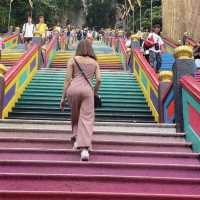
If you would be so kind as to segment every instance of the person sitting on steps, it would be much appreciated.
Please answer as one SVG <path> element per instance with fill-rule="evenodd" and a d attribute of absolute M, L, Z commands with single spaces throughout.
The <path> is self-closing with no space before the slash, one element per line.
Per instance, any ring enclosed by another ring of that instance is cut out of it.
<path fill-rule="evenodd" d="M 81 161 L 89 161 L 89 150 L 91 149 L 91 145 L 93 132 L 93 127 L 95 115 L 94 110 L 94 96 L 97 92 L 100 86 L 101 79 L 100 68 L 95 54 L 91 44 L 88 40 L 82 40 L 78 45 L 76 52 L 75 57 L 69 60 L 67 67 L 67 70 L 65 79 L 63 95 L 60 103 L 60 107 L 62 111 L 64 111 L 65 99 L 66 98 L 71 109 L 72 129 L 73 135 L 74 149 L 81 150 Z M 83 71 L 88 80 L 92 81 L 93 77 L 96 76 L 96 84 L 93 90 L 90 84 L 86 80 L 81 70 Z"/>

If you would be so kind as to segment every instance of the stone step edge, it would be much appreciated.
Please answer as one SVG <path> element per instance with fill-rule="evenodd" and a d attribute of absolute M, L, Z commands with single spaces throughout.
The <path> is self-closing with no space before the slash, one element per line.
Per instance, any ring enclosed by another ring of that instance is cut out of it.
<path fill-rule="evenodd" d="M 104 154 L 114 155 L 123 156 L 131 156 L 135 155 L 140 156 L 160 156 L 169 158 L 173 157 L 186 158 L 195 158 L 199 159 L 200 157 L 200 153 L 195 153 L 177 152 L 159 152 L 141 151 L 127 151 L 109 150 L 93 150 L 92 149 L 91 154 L 95 155 Z M 4 152 L 15 153 L 19 152 L 34 153 L 68 153 L 75 154 L 80 152 L 79 150 L 65 149 L 49 149 L 27 148 L 0 148 L 0 153 Z"/>
<path fill-rule="evenodd" d="M 24 197 L 29 197 L 30 199 L 34 198 L 47 198 L 49 199 L 62 198 L 68 199 L 66 198 L 83 199 L 83 200 L 90 199 L 97 199 L 95 198 L 101 199 L 99 198 L 106 200 L 114 200 L 114 199 L 118 200 L 122 199 L 127 200 L 131 200 L 135 199 L 142 200 L 198 200 L 200 199 L 200 195 L 173 195 L 165 194 L 167 195 L 156 194 L 148 193 L 150 194 L 144 193 L 128 193 L 130 194 L 124 193 L 117 193 L 119 194 L 113 193 L 105 193 L 80 192 L 67 192 L 59 191 L 55 192 L 49 191 L 42 191 L 38 192 L 34 191 L 16 191 L 12 190 L 10 191 L 4 190 L 0 190 L 0 195 L 10 199 L 11 198 L 16 199 Z"/>
<path fill-rule="evenodd" d="M 196 184 L 199 183 L 200 185 L 200 178 L 186 178 L 166 177 L 156 177 L 136 176 L 123 176 L 103 175 L 94 175 L 74 174 L 53 174 L 33 173 L 28 173 L 30 174 L 24 173 L 17 173 L 19 174 L 13 173 L 0 173 L 0 179 L 2 178 L 6 178 L 6 181 L 9 178 L 32 178 L 37 178 L 39 181 L 47 178 L 56 179 L 65 179 L 69 178 L 79 180 L 86 180 L 105 181 L 128 181 L 148 181 L 159 182 L 161 181 L 167 183 L 171 183 L 173 180 L 173 184 L 177 183 L 180 184 L 185 184 L 192 183 Z"/>
<path fill-rule="evenodd" d="M 121 123 L 105 122 L 95 122 L 95 126 L 111 126 L 118 127 L 116 126 L 127 127 L 145 127 L 162 128 L 175 128 L 175 124 L 171 124 L 147 123 L 127 123 L 119 122 Z M 0 120 L 0 124 L 5 123 L 9 124 L 10 123 L 30 124 L 39 124 L 62 125 L 69 125 L 72 123 L 69 121 L 62 121 L 64 122 L 58 121 L 53 121 L 35 120 L 22 120 L 6 119 L 2 119 L 4 120 Z"/>
<path fill-rule="evenodd" d="M 166 146 L 181 147 L 191 147 L 193 143 L 189 142 L 162 142 L 136 141 L 125 141 L 107 140 L 93 140 L 92 143 L 94 144 L 98 144 L 105 145 L 103 144 L 110 145 L 135 145 L 158 146 L 163 146 L 168 147 Z M 0 137 L 0 142 L 32 142 L 37 143 L 35 142 L 41 143 L 39 142 L 46 143 L 70 143 L 70 140 L 68 139 L 45 138 L 36 138 L 14 137 L 10 138 L 6 137 Z"/>
<path fill-rule="evenodd" d="M 158 131 L 153 131 L 149 132 L 145 130 L 144 131 L 132 130 L 116 130 L 101 130 L 96 127 L 96 129 L 94 132 L 94 134 L 99 134 L 104 135 L 108 134 L 110 135 L 114 135 L 119 134 L 116 136 L 119 136 L 121 134 L 125 136 L 152 136 L 171 137 L 183 137 L 187 135 L 184 133 L 179 133 L 171 132 L 167 131 L 167 132 L 162 131 L 162 133 Z M 0 130 L 0 134 L 4 132 L 11 133 L 34 133 L 39 133 L 43 134 L 47 133 L 54 134 L 52 133 L 68 134 L 72 134 L 72 132 L 71 127 L 66 127 L 62 128 L 56 127 L 49 129 L 49 127 L 45 128 L 46 127 L 34 128 L 33 127 L 27 128 L 20 128 L 12 127 L 2 128 L 1 126 Z M 116 129 L 116 127 L 112 127 L 114 128 Z M 98 127 L 100 128 L 102 128 L 103 127 Z"/>
<path fill-rule="evenodd" d="M 191 164 L 193 165 L 183 164 L 166 164 L 154 163 L 156 164 L 148 163 L 132 163 L 114 162 L 83 162 L 85 163 L 78 161 L 51 161 L 33 160 L 0 160 L 0 165 L 4 165 L 6 164 L 13 165 L 13 166 L 17 164 L 26 165 L 50 165 L 50 166 L 55 165 L 68 165 L 66 166 L 74 165 L 72 166 L 77 165 L 91 167 L 101 166 L 108 167 L 110 166 L 114 168 L 123 167 L 131 167 L 129 168 L 136 167 L 140 167 L 159 168 L 167 168 L 178 169 L 187 170 L 185 169 L 194 170 L 200 170 L 200 165 L 195 164 L 197 165 Z"/>

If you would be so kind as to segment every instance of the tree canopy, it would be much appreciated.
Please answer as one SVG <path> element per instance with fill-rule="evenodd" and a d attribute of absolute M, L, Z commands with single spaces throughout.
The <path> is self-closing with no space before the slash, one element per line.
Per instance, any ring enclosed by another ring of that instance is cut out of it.
<path fill-rule="evenodd" d="M 13 0 L 12 6 L 11 19 L 11 24 L 15 26 L 21 26 L 25 22 L 28 15 L 32 13 L 34 21 L 36 22 L 39 15 L 44 15 L 47 22 L 49 26 L 55 25 L 56 21 L 60 21 L 62 22 L 66 21 L 69 12 L 71 12 L 74 17 L 80 17 L 77 13 L 84 8 L 83 1 L 87 7 L 87 11 L 85 14 L 85 25 L 87 26 L 100 28 L 101 27 L 105 28 L 110 27 L 114 27 L 116 20 L 116 4 L 124 4 L 125 0 L 32 0 L 33 4 L 32 12 L 29 4 L 29 0 Z M 4 1 L 0 1 L 0 32 L 7 31 L 8 22 L 9 8 L 10 0 L 6 0 Z M 145 29 L 150 27 L 150 0 L 142 0 L 142 25 Z M 153 14 L 153 22 L 161 23 L 161 0 L 153 0 L 153 7 L 154 5 Z M 135 25 L 136 31 L 139 27 L 139 6 L 135 6 Z M 132 14 L 130 13 L 128 24 L 130 30 L 132 27 Z"/>

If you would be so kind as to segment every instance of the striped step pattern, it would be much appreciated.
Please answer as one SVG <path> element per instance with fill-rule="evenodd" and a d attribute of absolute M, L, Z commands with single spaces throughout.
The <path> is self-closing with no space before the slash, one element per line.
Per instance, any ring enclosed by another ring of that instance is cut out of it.
<path fill-rule="evenodd" d="M 1 64 L 5 65 L 8 70 L 10 68 L 19 61 L 23 54 L 23 52 L 14 52 L 10 51 L 12 52 L 7 52 L 3 51 L 2 54 L 0 61 Z"/>
<path fill-rule="evenodd" d="M 126 72 L 108 72 L 104 71 L 102 74 L 102 84 L 99 93 L 102 97 L 103 106 L 96 109 L 96 121 L 113 121 L 120 122 L 118 121 L 141 122 L 154 122 L 152 115 L 144 97 L 133 75 Z M 32 119 L 55 120 L 53 119 L 64 121 L 62 120 L 70 119 L 70 110 L 67 105 L 64 114 L 60 110 L 59 105 L 62 94 L 63 87 L 64 81 L 64 76 L 65 70 L 47 69 L 39 70 L 39 71 L 32 81 L 27 89 L 13 110 L 9 115 L 9 119 Z"/>
<path fill-rule="evenodd" d="M 195 75 L 195 79 L 198 80 L 196 81 L 200 83 L 200 71 L 199 69 Z"/>
<path fill-rule="evenodd" d="M 190 199 L 192 200 L 200 198 L 200 169 L 199 154 L 192 153 L 191 144 L 185 141 L 185 133 L 176 133 L 173 125 L 138 124 L 118 125 L 114 123 L 106 124 L 102 123 L 96 126 L 94 135 L 90 161 L 85 163 L 79 161 L 80 157 L 80 152 L 72 150 L 72 145 L 69 140 L 71 135 L 70 126 L 66 125 L 66 122 L 62 123 L 53 121 L 50 123 L 38 122 L 34 124 L 19 120 L 11 123 L 3 122 L 0 127 L 0 198 L 7 200 L 57 200 L 84 200 L 88 199 L 93 200 L 100 200 L 105 199 L 114 200 L 122 198 L 126 200 L 138 199 L 139 200 L 153 200 L 151 199 L 164 200 Z"/>
<path fill-rule="evenodd" d="M 13 66 L 16 62 L 20 60 L 20 59 L 23 54 L 24 53 L 4 53 L 3 51 L 1 59 L 1 63 L 5 65 L 6 66 Z"/>
<path fill-rule="evenodd" d="M 122 70 L 122 65 L 121 60 L 119 55 L 105 54 L 98 54 L 97 57 L 99 65 L 102 70 Z M 51 67 L 54 68 L 66 68 L 67 63 L 70 58 L 73 57 L 73 54 L 68 52 L 58 52 L 52 63 Z"/>

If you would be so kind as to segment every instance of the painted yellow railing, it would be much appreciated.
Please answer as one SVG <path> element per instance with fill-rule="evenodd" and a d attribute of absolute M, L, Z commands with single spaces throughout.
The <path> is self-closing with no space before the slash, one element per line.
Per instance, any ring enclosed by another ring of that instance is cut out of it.
<path fill-rule="evenodd" d="M 10 112 L 17 102 L 19 98 L 23 93 L 25 89 L 32 79 L 32 78 L 37 71 L 38 69 L 38 61 L 39 53 L 38 46 L 34 45 L 31 50 L 23 55 L 23 56 L 18 63 L 14 66 L 12 68 L 6 75 L 4 80 L 5 84 L 3 102 L 2 118 L 4 118 L 8 117 L 8 113 Z"/>

